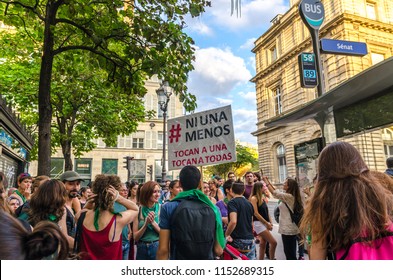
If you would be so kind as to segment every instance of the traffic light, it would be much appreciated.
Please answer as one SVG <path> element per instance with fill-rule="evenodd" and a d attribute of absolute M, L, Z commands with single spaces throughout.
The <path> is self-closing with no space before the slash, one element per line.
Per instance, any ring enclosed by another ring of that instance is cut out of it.
<path fill-rule="evenodd" d="M 147 173 L 151 175 L 153 171 L 153 169 L 152 171 L 153 165 L 148 165 L 147 168 Z"/>
<path fill-rule="evenodd" d="M 135 158 L 130 156 L 124 156 L 126 157 L 122 157 L 126 160 L 123 162 L 125 165 L 126 166 L 122 166 L 128 170 L 132 169 L 131 168 L 131 161 Z"/>

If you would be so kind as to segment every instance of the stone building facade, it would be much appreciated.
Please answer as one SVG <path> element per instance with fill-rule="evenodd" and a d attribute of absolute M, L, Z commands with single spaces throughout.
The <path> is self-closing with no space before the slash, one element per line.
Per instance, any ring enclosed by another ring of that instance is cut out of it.
<path fill-rule="evenodd" d="M 303 52 L 313 52 L 310 34 L 300 17 L 298 7 L 300 1 L 291 0 L 290 8 L 285 14 L 276 16 L 272 21 L 272 26 L 261 36 L 255 42 L 254 52 L 256 57 L 256 75 L 252 80 L 256 86 L 257 111 L 258 115 L 257 130 L 253 134 L 258 140 L 259 163 L 263 172 L 271 178 L 274 183 L 279 184 L 283 182 L 287 176 L 294 177 L 298 175 L 295 162 L 294 145 L 320 137 L 322 133 L 319 125 L 312 119 L 281 126 L 269 127 L 265 125 L 270 120 L 300 108 L 317 97 L 317 88 L 301 88 L 298 61 L 298 55 Z M 328 1 L 321 1 L 325 10 L 325 19 L 320 29 L 319 37 L 324 38 L 367 43 L 368 54 L 364 56 L 356 56 L 325 54 L 321 54 L 324 86 L 327 92 L 364 70 L 392 56 L 393 52 L 393 1 L 383 0 L 346 0 Z M 377 130 L 338 140 L 348 141 L 356 146 L 371 169 L 383 171 L 385 167 L 385 158 L 393 154 L 392 127 Z M 308 180 L 315 174 L 315 168 L 311 169 Z"/>

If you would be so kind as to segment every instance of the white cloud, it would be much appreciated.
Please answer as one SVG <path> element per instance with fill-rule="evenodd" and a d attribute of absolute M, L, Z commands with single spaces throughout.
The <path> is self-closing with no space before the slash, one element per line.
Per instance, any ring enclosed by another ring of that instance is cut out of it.
<path fill-rule="evenodd" d="M 224 105 L 223 106 L 232 104 L 233 100 L 231 99 L 226 99 L 217 97 L 216 99 L 220 105 Z"/>
<path fill-rule="evenodd" d="M 190 73 L 189 85 L 190 91 L 196 94 L 198 99 L 205 96 L 213 97 L 216 96 L 224 97 L 228 95 L 233 88 L 237 85 L 246 83 L 251 79 L 252 75 L 246 67 L 245 61 L 240 57 L 236 56 L 228 49 L 222 49 L 212 47 L 208 48 L 202 49 L 197 49 L 195 54 L 196 58 L 194 65 L 195 70 Z"/>
<path fill-rule="evenodd" d="M 253 69 L 255 74 L 256 70 L 256 61 L 255 56 L 252 56 L 248 58 L 248 60 L 247 65 Z"/>
<path fill-rule="evenodd" d="M 240 46 L 240 49 L 244 49 L 249 50 L 253 49 L 255 45 L 254 43 L 256 40 L 256 38 L 249 38 L 244 44 Z"/>
<path fill-rule="evenodd" d="M 187 19 L 187 27 L 190 31 L 200 35 L 205 35 L 210 36 L 214 35 L 214 32 L 212 28 L 205 23 L 204 23 L 202 19 L 197 17 L 195 18 L 191 18 L 191 17 Z"/>
<path fill-rule="evenodd" d="M 247 102 L 251 102 L 254 105 L 256 105 L 256 94 L 254 90 L 254 92 L 250 91 L 252 92 L 243 93 L 245 92 L 239 92 L 239 96 L 240 96 L 246 100 Z"/>
<path fill-rule="evenodd" d="M 242 142 L 252 143 L 256 143 L 256 137 L 255 137 L 250 133 L 253 132 L 257 129 L 256 122 L 257 124 L 257 113 L 255 109 L 251 109 L 256 107 L 249 106 L 251 107 L 247 109 L 234 109 L 233 111 L 234 127 L 235 131 L 236 139 Z"/>

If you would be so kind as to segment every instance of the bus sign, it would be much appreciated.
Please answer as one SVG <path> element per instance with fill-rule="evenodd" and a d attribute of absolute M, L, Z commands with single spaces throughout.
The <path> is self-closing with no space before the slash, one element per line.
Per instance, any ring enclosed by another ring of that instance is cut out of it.
<path fill-rule="evenodd" d="M 300 76 L 301 86 L 305 88 L 312 88 L 317 86 L 318 84 L 316 65 L 315 57 L 314 53 L 301 53 L 298 57 L 299 66 L 300 72 Z"/>

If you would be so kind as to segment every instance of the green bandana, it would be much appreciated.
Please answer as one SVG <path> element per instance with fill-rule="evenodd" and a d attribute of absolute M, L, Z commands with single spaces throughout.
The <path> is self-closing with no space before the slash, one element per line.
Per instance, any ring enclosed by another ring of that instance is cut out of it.
<path fill-rule="evenodd" d="M 48 217 L 49 220 L 53 222 L 56 221 L 57 217 L 53 214 L 49 214 Z"/>
<path fill-rule="evenodd" d="M 95 209 L 94 218 L 94 226 L 97 231 L 99 231 L 98 218 L 99 220 L 99 208 L 97 208 Z"/>
<path fill-rule="evenodd" d="M 24 204 L 26 201 L 26 199 L 24 195 L 19 192 L 19 190 L 15 190 L 14 193 L 18 194 L 21 198 Z"/>
<path fill-rule="evenodd" d="M 96 208 L 94 212 L 94 226 L 97 231 L 99 231 L 99 225 L 98 223 L 100 211 L 99 208 Z M 117 215 L 122 216 L 120 212 L 113 211 L 112 213 L 115 215 Z"/>
<path fill-rule="evenodd" d="M 155 214 L 155 221 L 158 225 L 159 221 L 159 215 L 158 217 L 159 208 L 159 203 L 155 203 L 153 207 L 151 208 L 146 207 L 148 206 L 142 206 L 141 210 L 143 218 L 146 219 L 147 215 L 148 217 L 149 212 L 154 212 Z M 154 230 L 153 226 L 150 223 L 148 226 L 149 229 Z"/>
<path fill-rule="evenodd" d="M 211 207 L 212 210 L 214 211 L 217 225 L 216 230 L 216 237 L 218 242 L 222 248 L 225 248 L 226 242 L 224 235 L 222 223 L 221 216 L 218 209 L 202 191 L 195 189 L 191 190 L 185 191 L 179 193 L 172 201 L 174 201 L 184 199 L 191 197 L 195 198 Z"/>

